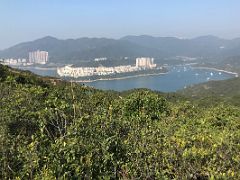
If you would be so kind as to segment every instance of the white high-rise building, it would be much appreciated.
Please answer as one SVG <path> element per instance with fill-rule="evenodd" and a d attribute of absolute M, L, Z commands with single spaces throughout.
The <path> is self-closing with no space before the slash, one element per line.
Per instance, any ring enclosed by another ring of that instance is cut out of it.
<path fill-rule="evenodd" d="M 140 57 L 142 58 L 136 58 L 136 67 L 141 68 L 155 68 L 156 66 L 156 64 L 154 64 L 154 58 L 144 57 Z"/>
<path fill-rule="evenodd" d="M 29 52 L 29 61 L 30 63 L 45 64 L 48 62 L 48 52 L 45 51 L 41 51 L 37 50 L 39 51 Z"/>

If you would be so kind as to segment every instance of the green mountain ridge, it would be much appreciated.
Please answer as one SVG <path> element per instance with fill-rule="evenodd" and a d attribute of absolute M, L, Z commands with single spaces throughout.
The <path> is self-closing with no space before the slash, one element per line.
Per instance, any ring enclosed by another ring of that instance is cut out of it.
<path fill-rule="evenodd" d="M 110 39 L 104 38 L 83 38 L 75 39 L 59 40 L 55 38 L 51 37 L 47 37 L 30 42 L 22 43 L 2 51 L 0 51 L 0 57 L 5 58 L 28 58 L 28 53 L 32 51 L 40 50 L 44 50 L 49 52 L 49 58 L 50 62 L 61 63 L 76 63 L 83 60 L 92 60 L 98 57 L 107 57 L 111 59 L 124 57 L 127 56 L 133 57 L 137 55 L 142 56 L 146 55 L 149 56 L 159 56 L 159 51 L 141 46 L 127 41 Z"/>
<path fill-rule="evenodd" d="M 28 58 L 28 53 L 32 51 L 41 50 L 49 51 L 50 58 L 50 62 L 59 63 L 78 63 L 79 61 L 86 60 L 90 61 L 99 57 L 106 57 L 110 59 L 119 59 L 123 57 L 128 57 L 133 58 L 141 56 L 148 56 L 158 58 L 163 58 L 177 56 L 181 56 L 200 57 L 217 59 L 223 57 L 236 56 L 240 56 L 240 39 L 238 38 L 230 40 L 223 39 L 213 36 L 204 36 L 192 39 L 182 39 L 171 37 L 154 37 L 144 35 L 146 36 L 127 36 L 120 39 L 96 38 L 85 38 L 61 40 L 49 36 L 29 42 L 22 43 L 4 50 L 0 51 L 0 58 Z"/>

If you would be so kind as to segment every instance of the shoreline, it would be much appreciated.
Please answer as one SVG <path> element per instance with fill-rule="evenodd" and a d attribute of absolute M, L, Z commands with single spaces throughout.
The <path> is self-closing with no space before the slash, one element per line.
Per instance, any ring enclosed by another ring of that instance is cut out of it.
<path fill-rule="evenodd" d="M 229 71 L 215 68 L 213 67 L 193 67 L 191 68 L 198 69 L 203 69 L 212 70 L 220 72 L 223 72 L 229 74 L 236 75 L 234 76 L 238 77 L 238 73 L 236 72 Z"/>
<path fill-rule="evenodd" d="M 145 74 L 131 75 L 120 77 L 101 78 L 92 80 L 76 80 L 72 79 L 73 82 L 82 83 L 89 83 L 99 81 L 103 81 L 120 80 L 134 78 L 148 76 L 152 76 L 168 74 L 170 72 L 162 72 L 158 73 L 149 73 Z M 219 72 L 221 72 L 233 75 L 236 77 L 240 76 L 239 75 L 237 72 L 229 71 L 212 67 L 206 67 L 202 66 L 196 67 L 193 65 L 194 66 L 190 66 L 194 69 L 200 69 L 213 70 Z M 28 70 L 32 68 L 33 68 L 37 70 L 56 70 L 56 68 L 54 67 L 24 67 L 24 69 Z"/>
<path fill-rule="evenodd" d="M 29 69 L 33 68 L 33 69 L 46 71 L 49 70 L 57 70 L 57 68 L 53 67 L 25 67 L 27 66 L 23 67 L 25 66 L 19 68 Z"/>
<path fill-rule="evenodd" d="M 148 76 L 163 75 L 169 73 L 167 72 L 165 73 L 155 73 L 145 74 L 135 75 L 122 77 L 110 78 L 103 78 L 92 80 L 78 80 L 72 82 L 83 83 L 87 83 L 99 81 L 105 81 L 116 80 L 120 80 L 134 78 Z"/>
<path fill-rule="evenodd" d="M 86 82 L 86 83 L 100 81 L 118 80 L 133 78 L 139 77 L 150 76 L 158 75 L 167 74 L 168 72 L 164 73 L 157 73 L 143 74 L 130 76 L 115 78 L 105 78 L 107 79 L 102 78 L 94 80 L 78 80 L 73 82 L 83 83 Z M 211 67 L 196 67 L 192 66 L 192 68 L 197 69 L 202 69 L 213 70 L 219 72 L 227 73 L 228 74 L 235 75 L 235 77 L 238 77 L 239 74 L 236 72 L 229 71 L 221 69 L 219 69 Z"/>
<path fill-rule="evenodd" d="M 11 67 L 19 69 L 27 70 L 31 69 L 30 70 L 32 69 L 45 71 L 52 70 L 57 70 L 57 67 L 45 67 L 31 66 L 21 66 L 11 65 L 13 66 L 9 66 Z"/>

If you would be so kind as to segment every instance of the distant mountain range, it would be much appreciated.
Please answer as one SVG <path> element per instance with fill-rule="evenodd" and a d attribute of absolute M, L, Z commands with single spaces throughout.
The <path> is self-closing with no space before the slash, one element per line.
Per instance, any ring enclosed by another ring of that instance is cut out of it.
<path fill-rule="evenodd" d="M 191 39 L 181 39 L 173 37 L 155 37 L 144 35 L 140 36 L 127 36 L 117 40 L 116 39 L 98 38 L 85 38 L 61 40 L 48 36 L 34 41 L 22 43 L 1 51 L 0 52 L 0 58 L 28 58 L 28 52 L 38 50 L 45 50 L 49 52 L 51 62 L 68 63 L 74 63 L 83 60 L 92 60 L 98 57 L 107 57 L 111 59 L 118 59 L 122 57 L 128 57 L 149 56 L 159 58 L 178 56 L 203 57 L 221 57 L 236 56 L 240 55 L 240 38 L 229 40 L 223 39 L 213 36 L 204 36 Z"/>

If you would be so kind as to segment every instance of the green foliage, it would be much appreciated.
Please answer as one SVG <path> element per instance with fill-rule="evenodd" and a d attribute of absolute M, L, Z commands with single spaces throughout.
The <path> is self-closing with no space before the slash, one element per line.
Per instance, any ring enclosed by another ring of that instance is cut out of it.
<path fill-rule="evenodd" d="M 4 81 L 6 79 L 8 71 L 8 68 L 5 66 L 0 65 L 0 81 Z"/>
<path fill-rule="evenodd" d="M 224 102 L 228 104 L 233 104 L 239 106 L 240 106 L 240 100 L 239 102 L 240 94 L 240 79 L 239 77 L 237 78 L 233 78 L 225 80 L 219 81 L 211 81 L 204 83 L 195 85 L 179 91 L 179 93 L 187 97 L 191 98 L 192 102 L 197 100 L 199 104 L 202 104 L 202 106 L 211 105 L 217 105 L 222 102 Z"/>
<path fill-rule="evenodd" d="M 6 70 L 0 84 L 0 172 L 0 179 L 240 179 L 240 157 L 240 107 L 224 103 L 220 103 L 214 106 L 204 106 L 192 101 L 187 101 L 175 95 L 171 96 L 145 90 L 135 90 L 124 94 L 97 90 L 72 83 L 62 82 L 50 79 L 42 79 L 25 72 L 19 72 L 0 65 L 0 67 Z"/>
<path fill-rule="evenodd" d="M 160 119 L 160 118 L 162 114 L 167 112 L 168 109 L 167 106 L 166 100 L 158 95 L 157 94 L 151 93 L 148 91 L 139 91 L 139 92 L 131 94 L 130 96 L 124 99 L 124 108 L 123 110 L 125 114 L 123 115 L 128 116 L 135 116 L 141 117 L 146 116 L 146 117 L 151 119 L 154 120 Z"/>

